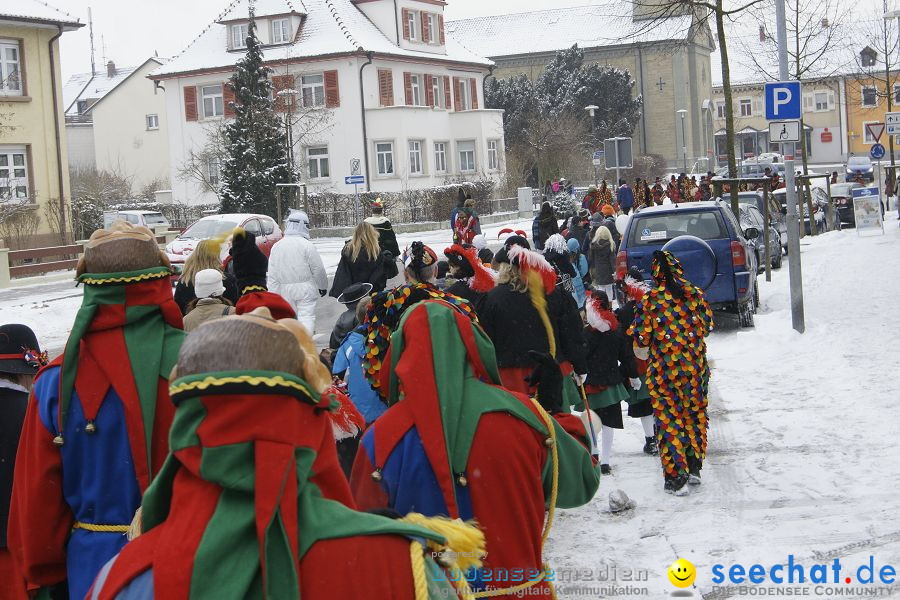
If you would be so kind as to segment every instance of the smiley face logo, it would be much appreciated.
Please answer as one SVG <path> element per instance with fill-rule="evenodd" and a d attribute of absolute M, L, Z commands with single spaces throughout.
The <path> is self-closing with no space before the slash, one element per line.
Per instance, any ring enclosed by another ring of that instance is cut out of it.
<path fill-rule="evenodd" d="M 694 581 L 696 577 L 696 569 L 692 563 L 685 559 L 677 559 L 669 568 L 667 572 L 669 580 L 675 587 L 682 588 L 689 587 Z"/>

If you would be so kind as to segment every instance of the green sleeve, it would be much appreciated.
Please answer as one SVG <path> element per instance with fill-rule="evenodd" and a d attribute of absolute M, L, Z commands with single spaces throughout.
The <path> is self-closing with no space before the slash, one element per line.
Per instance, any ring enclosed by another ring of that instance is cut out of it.
<path fill-rule="evenodd" d="M 598 467 L 594 465 L 590 454 L 584 445 L 566 431 L 557 420 L 553 419 L 558 451 L 559 465 L 557 507 L 562 508 L 574 508 L 588 503 L 594 496 L 599 486 L 600 478 Z M 548 453 L 542 476 L 545 497 L 549 503 L 551 493 L 553 477 L 553 469 L 552 452 Z"/>

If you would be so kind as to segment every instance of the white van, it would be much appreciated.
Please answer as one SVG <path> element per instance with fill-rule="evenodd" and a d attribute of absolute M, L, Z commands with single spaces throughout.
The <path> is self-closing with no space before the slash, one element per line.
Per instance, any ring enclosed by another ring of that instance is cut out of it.
<path fill-rule="evenodd" d="M 158 228 L 169 229 L 170 225 L 166 218 L 159 211 L 131 210 L 123 210 L 119 211 L 104 211 L 104 228 L 109 228 L 116 220 L 123 220 L 134 225 L 139 225 L 147 227 L 155 232 Z"/>

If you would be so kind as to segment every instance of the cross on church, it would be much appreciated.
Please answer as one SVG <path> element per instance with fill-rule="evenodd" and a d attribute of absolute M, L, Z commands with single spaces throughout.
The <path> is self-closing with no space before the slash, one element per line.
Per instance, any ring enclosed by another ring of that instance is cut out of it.
<path fill-rule="evenodd" d="M 664 85 L 666 85 L 666 83 L 662 78 L 660 75 L 659 80 L 656 85 L 661 93 L 663 90 Z"/>

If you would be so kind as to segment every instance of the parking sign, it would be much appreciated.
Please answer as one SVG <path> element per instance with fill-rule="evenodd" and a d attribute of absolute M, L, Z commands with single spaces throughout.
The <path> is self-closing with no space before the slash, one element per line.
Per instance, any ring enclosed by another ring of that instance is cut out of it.
<path fill-rule="evenodd" d="M 792 120 L 801 118 L 801 86 L 799 81 L 765 83 L 765 108 L 767 120 Z"/>

